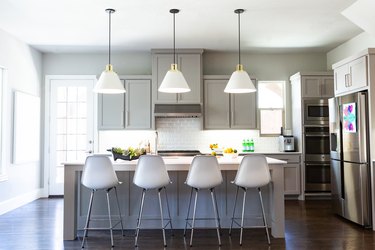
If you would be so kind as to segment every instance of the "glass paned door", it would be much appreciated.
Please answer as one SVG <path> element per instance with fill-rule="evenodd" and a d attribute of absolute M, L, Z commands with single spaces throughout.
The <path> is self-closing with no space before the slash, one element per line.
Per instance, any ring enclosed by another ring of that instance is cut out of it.
<path fill-rule="evenodd" d="M 50 149 L 49 194 L 52 195 L 58 195 L 63 194 L 64 173 L 63 162 L 83 162 L 88 154 L 93 152 L 94 147 L 93 142 L 94 123 L 93 122 L 93 94 L 92 90 L 94 86 L 94 79 L 50 79 Z"/>

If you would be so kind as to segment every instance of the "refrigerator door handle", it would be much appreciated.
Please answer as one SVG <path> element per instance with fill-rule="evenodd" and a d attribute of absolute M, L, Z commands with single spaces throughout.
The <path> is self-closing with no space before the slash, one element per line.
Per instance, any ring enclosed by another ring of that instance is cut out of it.
<path fill-rule="evenodd" d="M 357 122 L 359 130 L 358 130 L 360 154 L 359 156 L 360 158 L 360 162 L 366 162 L 368 161 L 368 157 L 367 150 L 368 152 L 367 144 L 368 124 L 368 120 L 367 113 L 368 115 L 367 106 L 367 94 L 362 92 L 358 93 L 358 107 L 357 111 L 359 111 L 357 115 Z"/>

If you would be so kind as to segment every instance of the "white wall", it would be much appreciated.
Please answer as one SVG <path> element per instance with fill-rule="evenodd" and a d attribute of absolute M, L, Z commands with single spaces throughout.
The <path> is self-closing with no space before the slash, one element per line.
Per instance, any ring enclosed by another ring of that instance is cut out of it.
<path fill-rule="evenodd" d="M 332 69 L 332 65 L 337 62 L 351 56 L 356 54 L 365 49 L 375 47 L 375 37 L 365 32 L 364 32 L 344 43 L 332 50 L 327 53 L 327 69 Z"/>
<path fill-rule="evenodd" d="M 13 93 L 16 90 L 40 97 L 42 93 L 42 88 L 41 84 L 42 78 L 42 55 L 38 52 L 19 40 L 0 29 L 0 65 L 6 69 L 7 73 L 7 78 L 4 96 L 5 100 L 5 104 L 3 117 L 5 118 L 4 147 L 2 153 L 4 157 L 3 166 L 6 170 L 8 179 L 0 182 L 0 214 L 23 203 L 36 198 L 41 194 L 42 182 L 42 171 L 41 162 L 37 162 L 17 165 L 12 164 L 12 137 Z"/>

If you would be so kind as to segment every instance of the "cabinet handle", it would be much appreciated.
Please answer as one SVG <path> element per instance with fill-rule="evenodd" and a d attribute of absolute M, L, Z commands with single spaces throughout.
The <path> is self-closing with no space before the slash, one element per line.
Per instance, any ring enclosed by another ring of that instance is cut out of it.
<path fill-rule="evenodd" d="M 349 87 L 352 86 L 351 77 L 351 75 L 350 74 L 346 74 L 345 77 L 345 87 Z"/>
<path fill-rule="evenodd" d="M 125 111 L 124 110 L 121 114 L 121 121 L 123 126 L 125 127 L 125 118 L 124 120 L 125 115 Z"/>
<path fill-rule="evenodd" d="M 126 111 L 126 125 L 128 128 L 129 124 L 129 111 Z"/>

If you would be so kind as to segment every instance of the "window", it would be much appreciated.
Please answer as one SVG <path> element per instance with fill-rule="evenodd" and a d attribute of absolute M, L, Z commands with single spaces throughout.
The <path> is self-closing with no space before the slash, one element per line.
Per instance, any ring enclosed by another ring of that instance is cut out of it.
<path fill-rule="evenodd" d="M 258 81 L 258 103 L 260 122 L 260 135 L 279 135 L 281 127 L 283 127 L 284 123 L 283 115 L 284 113 L 284 89 L 285 81 Z"/>
<path fill-rule="evenodd" d="M 0 181 L 2 181 L 7 180 L 6 169 L 6 167 L 3 160 L 3 120 L 4 120 L 3 117 L 4 114 L 3 109 L 3 96 L 5 80 L 5 69 L 0 67 L 0 114 L 1 112 L 0 119 Z"/>

